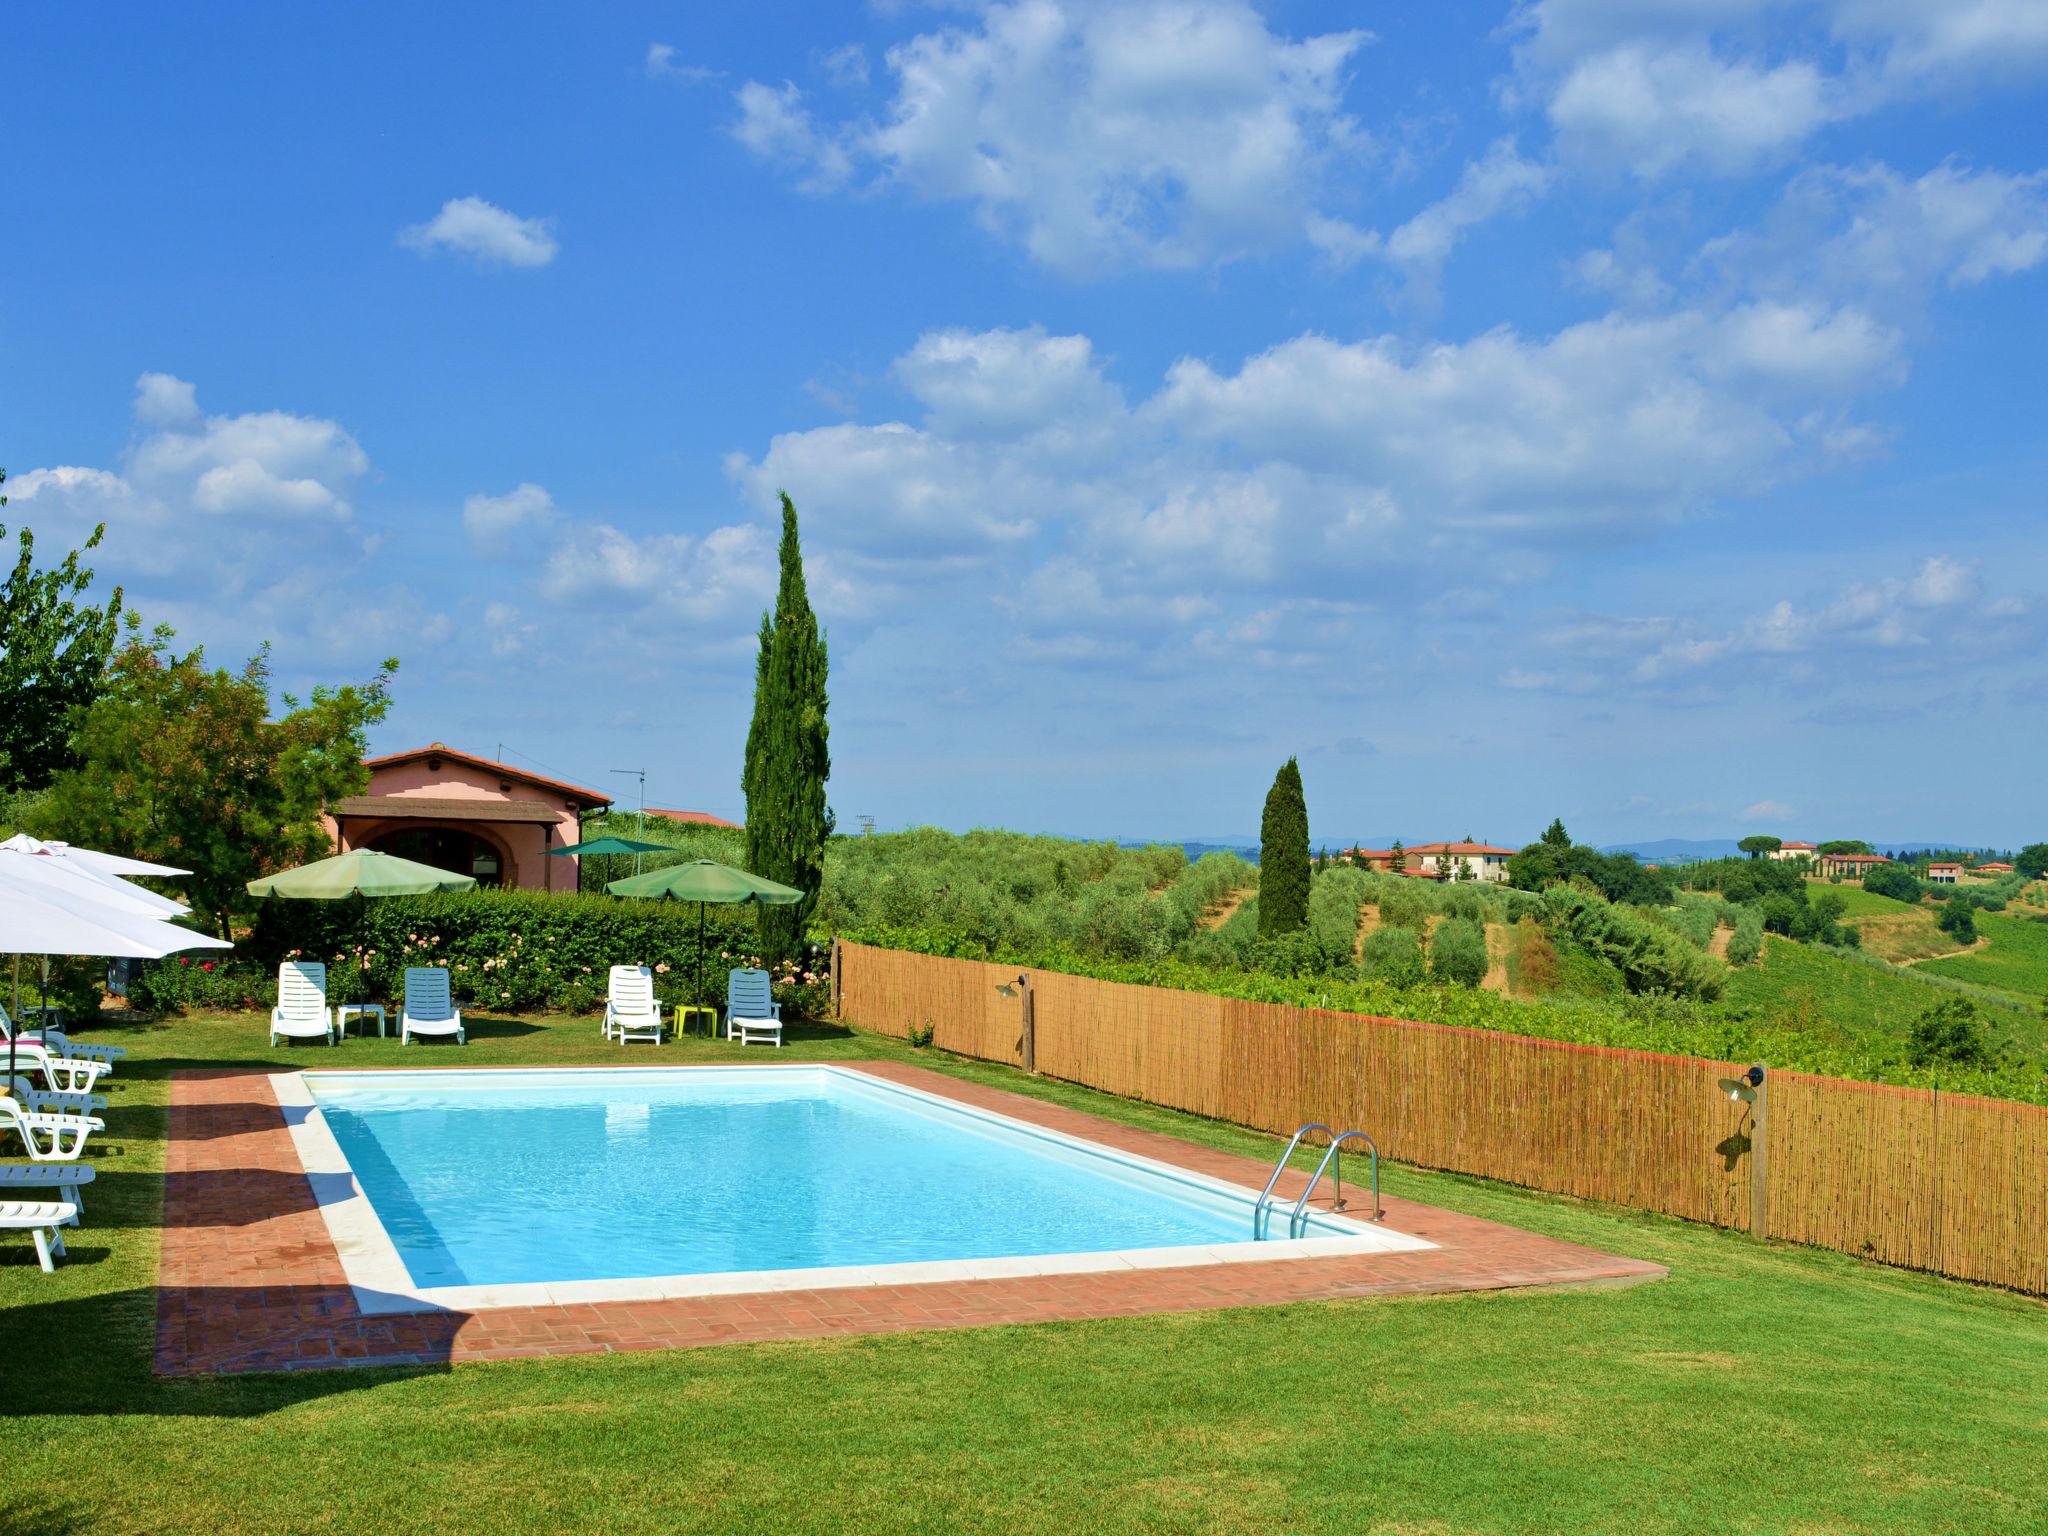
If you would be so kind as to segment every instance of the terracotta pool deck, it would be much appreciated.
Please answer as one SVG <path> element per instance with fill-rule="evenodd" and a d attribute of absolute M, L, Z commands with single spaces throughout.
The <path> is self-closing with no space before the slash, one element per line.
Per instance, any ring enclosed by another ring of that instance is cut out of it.
<path fill-rule="evenodd" d="M 191 1375 L 365 1365 L 444 1365 L 450 1362 L 1110 1317 L 1333 1299 L 1545 1287 L 1631 1284 L 1664 1277 L 1664 1268 L 1395 1198 L 1384 1200 L 1386 1225 L 1439 1245 L 1429 1250 L 1188 1267 L 588 1304 L 369 1315 L 360 1311 L 265 1072 L 185 1072 L 174 1078 L 170 1111 L 155 1354 L 158 1375 Z M 1251 1188 L 1262 1187 L 1270 1165 L 902 1064 L 844 1061 L 843 1066 Z M 1290 1170 L 1279 1189 L 1297 1197 L 1306 1176 Z"/>

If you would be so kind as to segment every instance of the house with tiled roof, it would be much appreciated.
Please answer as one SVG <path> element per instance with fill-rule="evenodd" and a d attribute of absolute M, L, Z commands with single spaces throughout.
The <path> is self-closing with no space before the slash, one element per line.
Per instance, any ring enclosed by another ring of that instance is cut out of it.
<path fill-rule="evenodd" d="M 475 877 L 480 885 L 537 890 L 576 891 L 579 877 L 576 856 L 550 856 L 550 850 L 578 843 L 583 816 L 609 807 L 612 798 L 602 792 L 434 742 L 426 747 L 364 759 L 371 778 L 365 793 L 330 804 L 324 820 L 339 852 L 368 847 Z"/>
<path fill-rule="evenodd" d="M 1766 855 L 1773 860 L 1786 861 L 1801 859 L 1812 859 L 1816 852 L 1816 845 L 1809 841 L 1782 841 L 1779 848 Z"/>
<path fill-rule="evenodd" d="M 1496 882 L 1506 881 L 1506 862 L 1517 850 L 1470 841 L 1418 844 L 1403 848 L 1400 868 L 1395 868 L 1393 850 L 1353 849 L 1352 856 L 1355 861 L 1368 867 L 1417 877 L 1441 880 L 1459 878 L 1461 869 L 1469 867 L 1473 879 Z"/>
<path fill-rule="evenodd" d="M 1873 868 L 1892 862 L 1888 857 L 1876 854 L 1852 853 L 1821 854 L 1816 861 L 1817 872 L 1824 877 L 1840 876 L 1849 879 L 1860 879 Z"/>

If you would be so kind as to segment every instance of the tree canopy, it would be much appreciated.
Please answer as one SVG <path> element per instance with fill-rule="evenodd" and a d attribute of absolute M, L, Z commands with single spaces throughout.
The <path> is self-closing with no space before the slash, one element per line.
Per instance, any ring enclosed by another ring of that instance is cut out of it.
<path fill-rule="evenodd" d="M 786 493 L 781 498 L 780 580 L 774 610 L 763 617 L 759 639 L 754 710 L 741 773 L 746 803 L 747 862 L 752 872 L 804 892 L 801 904 L 757 908 L 762 946 L 769 959 L 793 957 L 823 882 L 825 848 L 835 824 L 825 794 L 830 769 L 827 719 L 828 647 L 808 601 L 796 510 Z"/>
<path fill-rule="evenodd" d="M 2031 879 L 2039 879 L 2048 874 L 2048 842 L 2037 842 L 2026 845 L 2014 858 L 2015 870 Z"/>
<path fill-rule="evenodd" d="M 41 572 L 35 568 L 33 531 L 25 527 L 18 531 L 18 556 L 0 591 L 0 700 L 0 794 L 39 790 L 72 759 L 68 730 L 71 712 L 92 700 L 117 641 L 123 596 L 119 587 L 100 605 L 80 601 L 95 576 L 80 557 L 100 545 L 104 523 L 57 565 Z"/>
<path fill-rule="evenodd" d="M 1666 871 L 1644 867 L 1635 856 L 1626 853 L 1606 854 L 1590 846 L 1572 843 L 1559 817 L 1537 842 L 1531 843 L 1509 858 L 1506 868 L 1509 883 L 1519 889 L 1535 891 L 1576 881 L 1592 886 L 1610 901 L 1663 906 L 1672 899 L 1672 882 Z"/>
<path fill-rule="evenodd" d="M 1268 939 L 1306 927 L 1310 885 L 1309 830 L 1304 791 L 1296 759 L 1290 758 L 1278 771 L 1267 796 L 1262 814 L 1258 918 L 1260 939 Z"/>
<path fill-rule="evenodd" d="M 58 772 L 36 820 L 48 833 L 102 849 L 190 868 L 186 899 L 225 935 L 230 912 L 246 905 L 246 881 L 330 853 L 332 845 L 320 816 L 325 805 L 367 788 L 366 729 L 385 717 L 396 660 L 388 659 L 367 683 L 315 688 L 307 700 L 280 695 L 285 714 L 273 719 L 266 648 L 238 671 L 208 667 L 201 648 L 178 655 L 168 626 L 146 639 L 132 632 L 114 658 L 96 699 L 73 712 L 71 738 L 78 762 Z"/>
<path fill-rule="evenodd" d="M 1756 859 L 1765 854 L 1778 851 L 1782 846 L 1782 840 L 1775 836 L 1758 834 L 1745 837 L 1738 842 L 1738 848 L 1752 859 Z"/>

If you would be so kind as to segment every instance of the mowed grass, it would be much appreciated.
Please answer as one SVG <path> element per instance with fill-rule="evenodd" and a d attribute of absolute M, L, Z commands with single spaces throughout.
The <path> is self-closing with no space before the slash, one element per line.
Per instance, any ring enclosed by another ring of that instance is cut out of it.
<path fill-rule="evenodd" d="M 2048 920 L 2013 909 L 2005 913 L 1978 912 L 1975 917 L 1980 943 L 1971 953 L 1924 962 L 1920 968 L 1937 974 L 2039 998 L 2048 995 Z"/>
<path fill-rule="evenodd" d="M 1670 1266 L 1670 1280 L 1626 1290 L 1322 1303 L 1220 1313 L 425 1369 L 162 1381 L 149 1374 L 167 1069 L 211 1065 L 569 1064 L 655 1058 L 603 1046 L 590 1019 L 484 1023 L 466 1051 L 371 1042 L 270 1052 L 255 1018 L 204 1018 L 100 1034 L 129 1044 L 88 1224 L 55 1277 L 35 1272 L 21 1237 L 0 1242 L 0 1533 L 548 1532 L 1278 1532 L 2039 1532 L 2048 1429 L 2048 1304 L 1670 1221 L 1396 1166 L 1390 1191 Z M 874 1039 L 816 1031 L 778 1058 L 892 1056 L 1256 1156 L 1274 1155 L 1264 1136 Z M 661 1061 L 730 1058 L 729 1047 L 699 1044 L 661 1049 Z"/>
<path fill-rule="evenodd" d="M 1836 883 L 1825 880 L 1810 879 L 1806 882 L 1810 898 L 1817 898 L 1826 893 L 1833 893 L 1843 899 L 1845 919 L 1852 920 L 1868 917 L 1894 917 L 1920 910 L 1931 910 L 1922 903 L 1907 903 L 1864 889 L 1859 885 L 1847 882 Z"/>

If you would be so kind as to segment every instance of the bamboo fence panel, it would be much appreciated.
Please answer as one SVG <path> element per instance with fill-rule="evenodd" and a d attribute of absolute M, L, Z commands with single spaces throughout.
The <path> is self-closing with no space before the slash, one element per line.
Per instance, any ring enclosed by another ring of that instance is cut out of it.
<path fill-rule="evenodd" d="M 1037 1068 L 1065 1081 L 1283 1135 L 1309 1120 L 1367 1131 L 1387 1158 L 1744 1229 L 1751 1225 L 1751 1113 L 1717 1088 L 1740 1069 L 1727 1063 L 1136 986 L 1032 971 Z M 2048 1294 L 2048 1108 L 1776 1071 L 1767 1078 L 1768 1234 L 1896 1264 Z M 1021 1061 L 1022 1003 L 997 992 L 1015 968 L 842 945 L 842 1017 L 898 1038 L 928 1021 L 939 1048 L 1014 1065 Z"/>

